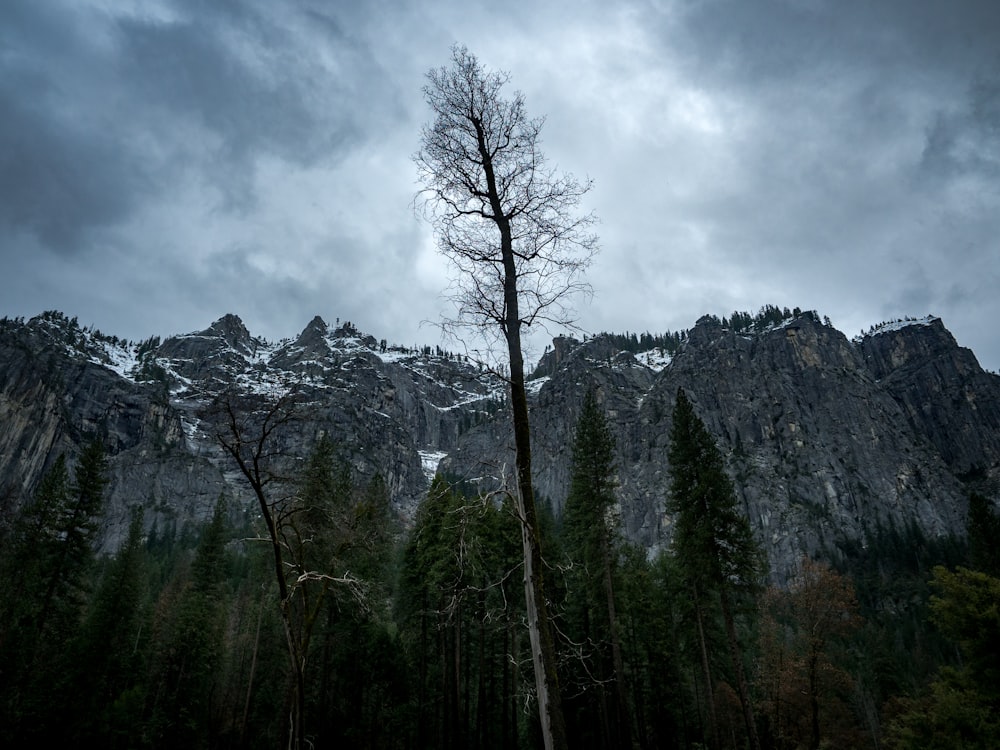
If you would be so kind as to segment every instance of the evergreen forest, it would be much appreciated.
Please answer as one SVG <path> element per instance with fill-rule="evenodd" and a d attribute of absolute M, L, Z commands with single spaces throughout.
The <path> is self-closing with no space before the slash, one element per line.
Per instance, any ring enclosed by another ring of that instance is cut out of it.
<path fill-rule="evenodd" d="M 202 526 L 148 527 L 137 502 L 127 539 L 113 557 L 94 554 L 108 474 L 103 447 L 93 441 L 74 462 L 57 459 L 17 518 L 0 530 L 0 747 L 239 748 L 531 749 L 541 747 L 524 610 L 520 525 L 509 492 L 479 493 L 456 478 L 438 475 L 409 523 L 394 517 L 383 478 L 356 476 L 329 439 L 321 438 L 282 484 L 256 471 L 278 412 L 264 416 L 260 441 L 226 444 L 259 502 L 258 512 L 235 513 L 223 496 Z M 616 516 L 614 442 L 597 398 L 588 394 L 574 432 L 572 474 L 559 518 L 541 502 L 546 595 L 557 640 L 559 685 L 570 747 L 588 749 L 992 748 L 1000 745 L 1000 561 L 996 546 L 1000 521 L 984 497 L 971 496 L 967 539 L 929 540 L 914 529 L 883 529 L 868 548 L 851 550 L 839 567 L 804 558 L 797 576 L 782 588 L 767 585 L 767 565 L 736 503 L 719 451 L 682 390 L 677 393 L 665 490 L 674 525 L 671 547 L 654 557 L 623 539 Z"/>

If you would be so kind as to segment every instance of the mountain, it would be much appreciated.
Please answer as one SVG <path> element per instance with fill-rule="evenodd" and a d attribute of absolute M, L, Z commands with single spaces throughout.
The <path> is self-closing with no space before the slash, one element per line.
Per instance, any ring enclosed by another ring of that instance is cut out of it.
<path fill-rule="evenodd" d="M 494 413 L 501 403 L 499 383 L 477 367 L 448 354 L 392 348 L 358 332 L 349 322 L 332 330 L 320 317 L 314 318 L 297 338 L 273 343 L 252 336 L 237 316 L 227 315 L 203 331 L 135 344 L 85 329 L 59 313 L 47 313 L 27 321 L 4 321 L 0 328 L 0 497 L 9 510 L 24 501 L 58 454 L 74 457 L 87 440 L 100 437 L 110 454 L 111 480 L 102 536 L 102 550 L 115 550 L 126 532 L 131 505 L 143 504 L 147 526 L 206 520 L 220 494 L 242 499 L 236 506 L 249 506 L 251 498 L 231 459 L 222 451 L 217 436 L 225 430 L 222 414 L 211 404 L 230 398 L 248 413 L 267 408 L 279 395 L 294 391 L 297 414 L 293 429 L 284 432 L 279 450 L 293 461 L 306 455 L 323 433 L 331 436 L 357 476 L 382 475 L 402 516 L 412 512 L 427 487 L 440 453 L 453 449 L 465 427 Z"/>
<path fill-rule="evenodd" d="M 568 485 L 573 431 L 585 394 L 593 389 L 617 440 L 617 479 L 624 535 L 654 551 L 670 543 L 670 521 L 664 512 L 667 444 L 676 389 L 683 387 L 722 451 L 755 534 L 768 552 L 773 580 L 782 582 L 804 552 L 835 560 L 863 548 L 887 530 L 938 537 L 963 535 L 969 489 L 1000 497 L 1000 377 L 983 371 L 970 350 L 959 347 L 940 319 L 926 318 L 881 326 L 852 341 L 810 312 L 756 326 L 704 316 L 669 349 L 622 346 L 623 337 L 557 338 L 529 382 L 536 486 L 558 514 Z M 205 519 L 221 493 L 239 499 L 235 507 L 252 507 L 250 494 L 216 437 L 225 429 L 224 414 L 211 406 L 228 400 L 246 413 L 262 413 L 282 394 L 294 393 L 295 421 L 276 445 L 291 468 L 323 434 L 330 435 L 358 477 L 382 474 L 401 517 L 410 518 L 436 468 L 489 489 L 503 487 L 514 463 L 502 381 L 464 358 L 428 347 L 418 350 L 391 347 L 345 323 L 332 328 L 318 316 L 296 338 L 273 343 L 253 336 L 236 315 L 227 315 L 203 331 L 135 344 L 83 328 L 58 312 L 0 323 L 0 499 L 8 519 L 60 453 L 75 457 L 86 440 L 98 436 L 109 449 L 112 478 L 101 538 L 104 551 L 116 549 L 126 531 L 131 505 L 142 504 L 148 526 Z"/>
<path fill-rule="evenodd" d="M 767 549 L 774 579 L 783 580 L 804 552 L 834 560 L 874 540 L 880 532 L 917 530 L 930 538 L 964 534 L 969 479 L 995 496 L 1000 469 L 1000 377 L 982 371 L 971 352 L 959 347 L 938 318 L 882 327 L 855 341 L 806 313 L 753 333 L 734 331 L 708 315 L 699 320 L 666 366 L 652 366 L 644 361 L 649 355 L 622 353 L 601 336 L 585 342 L 559 340 L 538 369 L 552 374 L 536 381 L 532 425 L 538 490 L 559 508 L 569 477 L 573 427 L 587 389 L 594 390 L 612 425 L 617 441 L 622 526 L 627 536 L 654 550 L 670 542 L 670 521 L 664 511 L 667 447 L 676 389 L 683 387 L 722 451 L 755 534 Z M 443 466 L 459 476 L 482 476 L 485 466 L 510 466 L 512 457 L 503 424 L 491 423 L 476 428 Z"/>

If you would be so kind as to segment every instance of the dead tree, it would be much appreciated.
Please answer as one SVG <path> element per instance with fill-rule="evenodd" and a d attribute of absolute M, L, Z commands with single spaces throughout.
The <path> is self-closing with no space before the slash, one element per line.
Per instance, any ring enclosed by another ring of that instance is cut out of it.
<path fill-rule="evenodd" d="M 578 203 L 592 185 L 548 167 L 539 145 L 543 119 L 528 118 L 520 92 L 506 100 L 501 91 L 510 78 L 507 73 L 487 71 L 465 47 L 454 47 L 451 66 L 429 71 L 424 93 L 434 118 L 421 132 L 421 148 L 414 158 L 423 187 L 417 198 L 434 227 L 439 250 L 457 270 L 451 290 L 458 317 L 446 322 L 474 329 L 476 335 L 505 343 L 516 459 L 516 502 L 522 525 L 525 594 L 541 726 L 547 750 L 567 747 L 556 668 L 555 646 L 542 583 L 542 557 L 532 483 L 529 418 L 524 380 L 522 329 L 535 323 L 571 323 L 568 299 L 573 292 L 589 289 L 581 277 L 598 245 L 590 229 L 596 218 L 591 214 L 577 215 Z"/>
<path fill-rule="evenodd" d="M 296 518 L 308 506 L 293 492 L 294 482 L 275 468 L 284 456 L 280 440 L 285 430 L 295 422 L 297 399 L 294 391 L 262 401 L 255 399 L 253 404 L 230 393 L 218 399 L 211 410 L 217 426 L 216 439 L 227 454 L 232 457 L 254 494 L 265 530 L 262 541 L 268 544 L 278 595 L 278 603 L 290 666 L 290 694 L 288 700 L 288 749 L 297 750 L 302 746 L 306 672 L 311 638 L 315 622 L 328 587 L 333 584 L 347 585 L 356 596 L 361 596 L 362 582 L 348 573 L 335 575 L 312 566 L 303 553 L 303 531 Z"/>

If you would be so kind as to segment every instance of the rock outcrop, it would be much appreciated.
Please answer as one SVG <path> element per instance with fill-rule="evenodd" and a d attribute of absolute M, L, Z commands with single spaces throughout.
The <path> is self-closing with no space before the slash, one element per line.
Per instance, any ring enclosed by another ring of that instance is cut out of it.
<path fill-rule="evenodd" d="M 995 412 L 1000 405 L 1000 377 L 983 372 L 969 351 L 959 349 L 938 320 L 927 325 L 935 340 L 920 325 L 904 326 L 854 342 L 810 313 L 754 334 L 736 333 L 709 316 L 699 320 L 669 364 L 657 373 L 629 354 L 613 352 L 600 337 L 584 343 L 561 341 L 541 364 L 532 405 L 533 453 L 537 488 L 558 513 L 568 485 L 573 426 L 587 389 L 595 392 L 615 433 L 622 526 L 628 537 L 653 550 L 669 544 L 671 529 L 665 507 L 671 414 L 677 389 L 684 388 L 706 426 L 716 437 L 756 535 L 768 553 L 773 580 L 783 581 L 804 553 L 833 559 L 872 542 L 881 530 L 917 528 L 930 537 L 964 534 L 968 486 L 961 481 L 974 466 L 977 475 L 996 478 L 1000 459 L 995 447 L 1000 431 Z M 491 468 L 510 466 L 513 461 L 506 424 L 493 423 L 471 430 L 443 466 L 457 475 L 503 481 Z M 892 378 L 875 354 L 885 346 L 912 353 L 908 368 L 897 353 Z"/>
<path fill-rule="evenodd" d="M 902 407 L 906 418 L 913 430 L 927 439 L 957 476 L 976 481 L 1000 479 L 1000 400 L 997 396 L 999 378 L 983 370 L 971 350 L 958 346 L 939 318 L 926 318 L 921 320 L 885 326 L 858 341 L 866 365 L 880 384 Z"/>
<path fill-rule="evenodd" d="M 971 352 L 958 346 L 938 318 L 885 326 L 854 342 L 809 312 L 752 333 L 729 330 L 713 317 L 699 319 L 674 354 L 621 352 L 613 337 L 557 338 L 529 381 L 535 478 L 539 493 L 559 513 L 568 485 L 574 427 L 586 392 L 593 389 L 617 440 L 617 489 L 624 535 L 653 551 L 670 543 L 671 525 L 665 510 L 669 424 L 677 389 L 683 387 L 722 450 L 754 532 L 768 553 L 773 580 L 783 581 L 803 553 L 837 558 L 870 543 L 884 529 L 916 529 L 931 537 L 963 534 L 967 492 L 973 487 L 995 498 L 1000 480 L 1000 377 L 982 371 Z M 294 395 L 296 421 L 275 446 L 293 467 L 323 434 L 330 436 L 359 478 L 381 474 L 402 517 L 412 514 L 436 468 L 493 489 L 508 482 L 514 465 L 503 383 L 462 358 L 428 348 L 418 351 L 390 347 L 346 323 L 333 328 L 316 316 L 296 338 L 274 343 L 252 336 L 237 316 L 229 314 L 202 331 L 136 345 L 84 329 L 56 312 L 29 320 L 0 322 L 0 501 L 8 519 L 59 454 L 75 457 L 86 440 L 97 437 L 108 447 L 112 475 L 101 543 L 106 552 L 121 543 L 132 505 L 143 505 L 147 526 L 204 520 L 221 494 L 253 507 L 243 482 L 219 444 L 221 402 L 230 398 L 247 414 L 264 411 L 280 397 Z"/>
<path fill-rule="evenodd" d="M 294 427 L 275 436 L 274 450 L 285 458 L 289 475 L 322 435 L 329 435 L 360 481 L 378 474 L 384 479 L 400 515 L 407 516 L 416 506 L 442 453 L 454 445 L 460 432 L 497 409 L 499 383 L 476 367 L 451 355 L 391 349 L 347 325 L 331 330 L 321 318 L 314 318 L 297 338 L 273 344 L 252 336 L 238 317 L 229 314 L 202 331 L 135 345 L 80 328 L 60 314 L 48 313 L 26 322 L 6 321 L 0 327 L 0 489 L 8 517 L 30 494 L 47 467 L 62 453 L 73 459 L 87 439 L 100 439 L 108 449 L 111 478 L 101 539 L 103 551 L 116 549 L 126 531 L 132 505 L 142 505 L 147 527 L 204 520 L 221 494 L 235 499 L 233 513 L 252 506 L 252 499 L 232 460 L 223 452 L 217 437 L 226 430 L 218 404 L 231 399 L 252 424 L 254 412 L 266 411 L 281 397 L 294 404 Z"/>

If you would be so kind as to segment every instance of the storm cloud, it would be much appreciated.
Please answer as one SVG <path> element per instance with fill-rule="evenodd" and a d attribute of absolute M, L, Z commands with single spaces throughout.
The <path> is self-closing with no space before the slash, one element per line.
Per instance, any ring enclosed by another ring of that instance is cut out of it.
<path fill-rule="evenodd" d="M 513 2 L 500 13 L 447 0 L 422 3 L 230 2 L 11 2 L 0 12 L 0 315 L 29 316 L 54 307 L 111 333 L 136 339 L 202 328 L 225 312 L 239 313 L 253 332 L 273 339 L 296 334 L 315 315 L 349 320 L 378 337 L 405 344 L 436 341 L 438 333 L 419 324 L 451 313 L 442 297 L 449 274 L 413 204 L 416 174 L 411 160 L 427 111 L 420 91 L 427 69 L 448 63 L 451 44 L 466 44 L 488 67 L 508 70 L 532 114 L 545 115 L 544 147 L 553 164 L 596 181 L 585 207 L 599 214 L 602 250 L 589 276 L 595 295 L 577 305 L 584 330 L 681 330 L 705 313 L 722 315 L 772 304 L 816 309 L 849 335 L 888 318 L 936 314 L 988 369 L 1000 369 L 1000 295 L 1000 7 L 995 2 L 666 0 L 622 3 Z"/>

